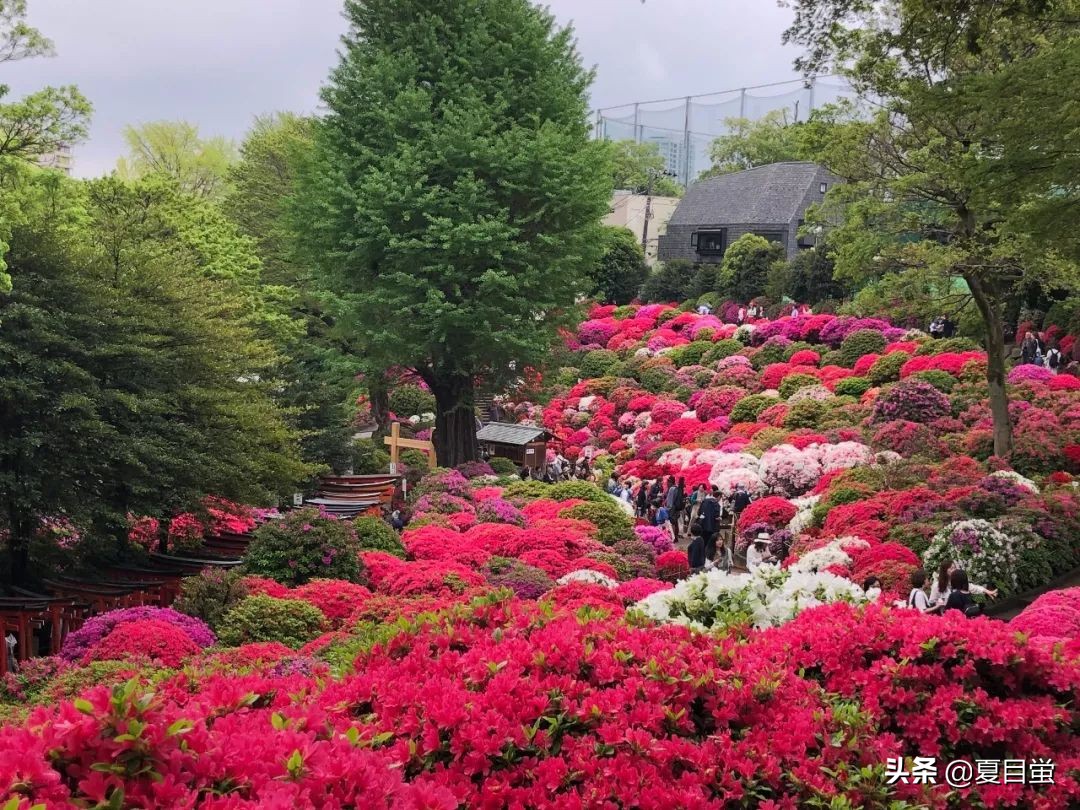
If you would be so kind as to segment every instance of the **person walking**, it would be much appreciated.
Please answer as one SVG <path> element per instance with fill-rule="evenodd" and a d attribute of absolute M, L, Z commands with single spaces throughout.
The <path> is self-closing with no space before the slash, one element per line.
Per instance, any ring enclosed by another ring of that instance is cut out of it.
<path fill-rule="evenodd" d="M 733 513 L 737 522 L 745 508 L 753 501 L 744 484 L 737 484 L 735 490 L 732 500 Z"/>
<path fill-rule="evenodd" d="M 717 496 L 719 491 L 715 485 L 704 499 L 699 514 L 704 540 L 706 557 L 710 560 L 715 560 L 717 539 L 719 530 L 720 508 Z"/>
<path fill-rule="evenodd" d="M 689 568 L 691 574 L 695 574 L 705 569 L 707 562 L 707 558 L 705 552 L 705 544 L 703 534 L 703 530 L 700 523 L 695 523 L 690 526 L 690 535 L 691 539 L 687 551 Z"/>
<path fill-rule="evenodd" d="M 1050 369 L 1053 373 L 1057 374 L 1062 365 L 1062 355 L 1056 341 L 1052 341 L 1047 351 L 1045 361 L 1046 368 Z"/>
<path fill-rule="evenodd" d="M 673 537 L 676 544 L 679 542 L 680 534 L 680 522 L 685 510 L 686 503 L 685 492 L 685 478 L 679 478 L 674 488 L 674 495 L 670 498 L 671 502 L 669 509 L 669 518 L 671 525 Z"/>
<path fill-rule="evenodd" d="M 638 517 L 645 517 L 648 510 L 649 496 L 648 498 L 649 482 L 643 478 L 637 491 L 636 502 L 636 511 Z"/>

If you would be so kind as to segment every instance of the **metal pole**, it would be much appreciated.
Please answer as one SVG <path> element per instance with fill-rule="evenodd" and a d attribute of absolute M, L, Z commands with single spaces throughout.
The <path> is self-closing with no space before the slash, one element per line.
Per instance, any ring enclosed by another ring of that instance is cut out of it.
<path fill-rule="evenodd" d="M 594 131 L 594 139 L 599 140 L 603 138 L 602 131 L 602 117 L 600 109 L 596 110 L 596 117 Z"/>
<path fill-rule="evenodd" d="M 646 199 L 642 237 L 642 249 L 647 259 L 648 230 L 651 213 L 651 198 L 653 183 L 655 179 L 655 172 L 649 171 L 646 189 Z"/>
<path fill-rule="evenodd" d="M 640 104 L 635 102 L 634 107 L 634 138 L 635 142 L 639 143 L 641 142 L 640 123 L 640 112 L 639 110 Z"/>
<path fill-rule="evenodd" d="M 740 90 L 740 108 L 739 117 L 744 119 L 745 115 L 746 92 L 747 92 L 745 87 Z"/>
<path fill-rule="evenodd" d="M 688 187 L 690 183 L 690 113 L 691 97 L 687 96 L 685 100 L 684 123 L 683 158 L 682 175 L 684 187 Z"/>
<path fill-rule="evenodd" d="M 809 84 L 808 114 L 808 116 L 811 115 L 814 109 L 815 91 L 816 77 L 811 77 Z"/>

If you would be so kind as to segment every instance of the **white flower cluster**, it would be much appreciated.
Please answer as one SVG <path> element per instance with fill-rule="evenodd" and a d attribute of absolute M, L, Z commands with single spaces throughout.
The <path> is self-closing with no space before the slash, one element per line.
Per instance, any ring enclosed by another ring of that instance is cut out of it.
<path fill-rule="evenodd" d="M 969 580 L 990 587 L 1000 583 L 1014 592 L 1018 587 L 1018 564 L 1023 547 L 1020 541 L 1002 531 L 986 520 L 973 519 L 949 523 L 935 535 L 923 555 L 927 570 L 935 570 L 943 561 L 954 563 L 968 574 Z"/>
<path fill-rule="evenodd" d="M 616 588 L 618 583 L 613 579 L 602 573 L 588 569 L 580 569 L 568 573 L 556 580 L 558 585 L 564 585 L 575 582 L 580 582 L 599 585 L 612 589 Z"/>
<path fill-rule="evenodd" d="M 852 562 L 852 558 L 848 552 L 853 550 L 869 548 L 869 542 L 856 537 L 843 537 L 832 541 L 820 548 L 812 550 L 804 554 L 791 566 L 790 570 L 803 573 L 811 573 L 817 571 L 822 571 L 830 566 L 838 564 L 846 566 Z"/>
<path fill-rule="evenodd" d="M 1037 495 L 1040 491 L 1035 482 L 1014 471 L 1008 470 L 999 470 L 991 473 L 991 477 L 995 477 L 1005 479 L 1022 488 L 1023 488 Z"/>
<path fill-rule="evenodd" d="M 681 581 L 672 589 L 655 593 L 636 603 L 635 607 L 647 617 L 660 622 L 681 624 L 700 630 L 746 623 L 758 628 L 779 626 L 791 620 L 804 610 L 830 602 L 843 601 L 859 604 L 868 600 L 862 589 L 847 579 L 827 573 L 794 572 L 765 565 L 752 574 L 732 574 L 714 569 Z"/>
<path fill-rule="evenodd" d="M 792 504 L 798 510 L 795 516 L 788 524 L 787 528 L 793 535 L 797 535 L 803 532 L 812 523 L 813 517 L 813 508 L 821 500 L 821 495 L 808 495 L 790 500 Z"/>

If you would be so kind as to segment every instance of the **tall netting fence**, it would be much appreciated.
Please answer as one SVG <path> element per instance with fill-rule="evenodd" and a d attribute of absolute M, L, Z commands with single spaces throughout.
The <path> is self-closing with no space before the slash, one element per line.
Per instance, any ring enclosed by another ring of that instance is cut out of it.
<path fill-rule="evenodd" d="M 713 140 L 731 131 L 727 121 L 736 118 L 757 120 L 774 111 L 783 111 L 790 122 L 805 121 L 815 109 L 843 100 L 856 101 L 855 93 L 841 77 L 829 76 L 726 91 L 712 94 L 637 103 L 600 109 L 594 112 L 595 137 L 655 144 L 665 161 L 667 171 L 685 187 L 711 166 L 709 151 Z"/>

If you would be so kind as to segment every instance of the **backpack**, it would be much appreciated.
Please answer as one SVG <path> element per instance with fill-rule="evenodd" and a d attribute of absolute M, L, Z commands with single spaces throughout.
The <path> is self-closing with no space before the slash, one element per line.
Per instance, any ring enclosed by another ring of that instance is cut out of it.
<path fill-rule="evenodd" d="M 734 508 L 736 512 L 741 512 L 748 506 L 751 500 L 748 493 L 741 491 L 735 494 L 733 501 Z"/>
<path fill-rule="evenodd" d="M 1052 349 L 1047 352 L 1046 359 L 1046 364 L 1048 368 L 1055 369 L 1059 367 L 1061 358 L 1061 352 L 1057 349 Z"/>

